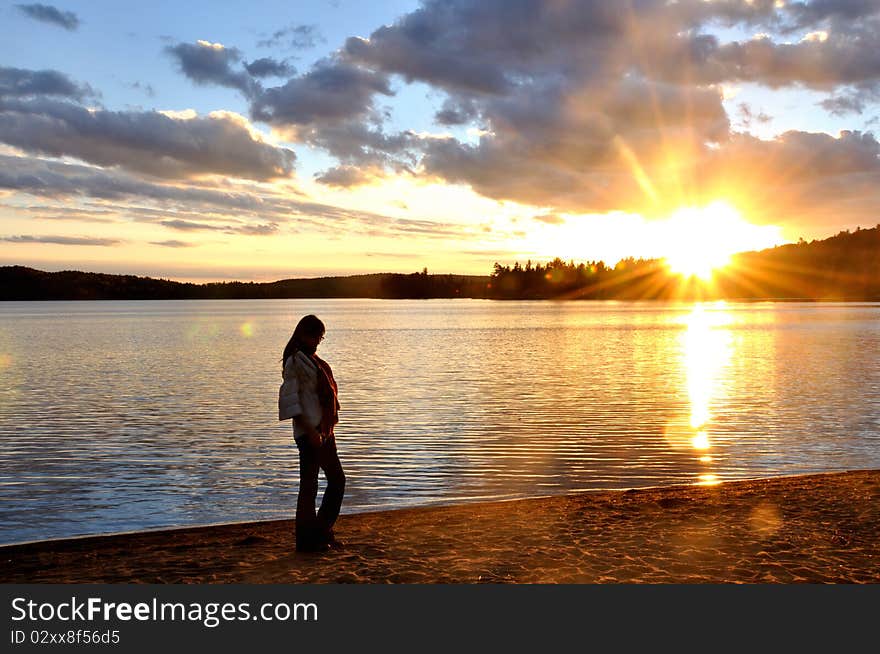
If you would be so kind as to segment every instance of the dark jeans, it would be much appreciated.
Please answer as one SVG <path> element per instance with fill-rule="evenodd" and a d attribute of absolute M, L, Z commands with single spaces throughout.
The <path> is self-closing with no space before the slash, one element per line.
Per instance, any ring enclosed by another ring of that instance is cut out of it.
<path fill-rule="evenodd" d="M 299 450 L 300 480 L 295 523 L 297 548 L 307 548 L 328 538 L 340 511 L 345 487 L 345 476 L 338 456 L 335 439 L 326 440 L 319 448 L 312 447 L 305 435 L 295 441 Z M 320 507 L 316 515 L 315 507 L 318 488 L 318 477 L 319 469 L 324 471 L 327 483 Z"/>

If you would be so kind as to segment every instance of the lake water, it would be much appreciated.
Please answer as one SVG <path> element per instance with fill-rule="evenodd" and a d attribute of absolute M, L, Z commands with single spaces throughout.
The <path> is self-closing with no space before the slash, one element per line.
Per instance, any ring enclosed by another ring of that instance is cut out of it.
<path fill-rule="evenodd" d="M 880 304 L 768 303 L 691 305 L 666 303 L 329 300 L 76 302 L 0 303 L 0 542 L 181 525 L 293 517 L 298 466 L 290 422 L 276 421 L 281 350 L 300 316 L 316 312 L 329 327 L 319 353 L 332 364 L 340 387 L 341 414 L 336 439 L 349 482 L 343 512 L 606 489 L 695 483 L 880 466 Z"/>

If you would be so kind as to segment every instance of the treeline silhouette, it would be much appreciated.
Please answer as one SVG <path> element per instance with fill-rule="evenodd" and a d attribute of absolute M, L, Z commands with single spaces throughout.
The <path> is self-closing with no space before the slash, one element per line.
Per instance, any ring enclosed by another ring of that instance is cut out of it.
<path fill-rule="evenodd" d="M 584 263 L 565 262 L 558 258 L 546 264 L 516 263 L 511 267 L 496 263 L 491 278 L 490 297 L 501 299 L 615 299 L 624 300 L 649 299 L 675 300 L 744 299 L 880 300 L 880 224 L 875 228 L 841 232 L 829 239 L 798 242 L 756 252 L 746 252 L 733 256 L 730 265 L 716 271 L 711 283 L 671 273 L 662 260 L 626 258 L 611 268 L 600 261 Z"/>
<path fill-rule="evenodd" d="M 601 261 L 578 263 L 557 258 L 549 262 L 503 265 L 496 263 L 490 276 L 429 274 L 427 269 L 411 274 L 387 273 L 306 279 L 288 279 L 268 283 L 236 282 L 196 284 L 144 277 L 70 271 L 46 272 L 20 266 L 0 267 L 0 300 L 73 300 L 358 298 L 620 299 L 815 299 L 880 300 L 880 225 L 874 228 L 845 231 L 827 239 L 780 246 L 765 250 L 734 255 L 731 265 L 720 269 L 711 283 L 670 273 L 662 260 L 627 258 L 610 267 Z"/>
<path fill-rule="evenodd" d="M 128 275 L 118 275 L 72 271 L 46 272 L 22 266 L 0 267 L 0 300 L 144 300 L 167 299 L 266 299 L 289 298 L 385 298 L 390 299 L 425 298 L 486 297 L 488 276 L 444 275 L 430 275 L 425 269 L 421 273 L 405 274 L 386 273 L 305 279 L 289 279 L 266 283 L 248 282 L 228 282 L 197 284 Z"/>
<path fill-rule="evenodd" d="M 831 238 L 807 242 L 802 239 L 797 244 L 789 244 L 758 252 L 746 252 L 735 256 L 729 271 L 724 271 L 720 278 L 719 290 L 730 298 L 747 298 L 751 297 L 880 300 L 880 223 L 874 228 L 840 232 Z"/>

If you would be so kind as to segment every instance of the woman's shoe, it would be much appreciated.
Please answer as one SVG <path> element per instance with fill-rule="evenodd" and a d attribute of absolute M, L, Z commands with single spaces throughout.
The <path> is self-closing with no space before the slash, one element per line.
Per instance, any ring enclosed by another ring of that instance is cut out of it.
<path fill-rule="evenodd" d="M 305 538 L 296 541 L 296 552 L 327 552 L 330 548 L 329 543 L 322 539 L 315 537 Z"/>

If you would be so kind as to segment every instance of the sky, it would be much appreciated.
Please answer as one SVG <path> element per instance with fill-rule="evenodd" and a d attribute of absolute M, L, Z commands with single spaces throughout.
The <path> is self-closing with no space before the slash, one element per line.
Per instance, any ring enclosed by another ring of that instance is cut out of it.
<path fill-rule="evenodd" d="M 622 257 L 670 257 L 683 252 L 756 249 L 880 224 L 880 0 L 501 0 L 265 2 L 128 2 L 91 0 L 53 4 L 2 2 L 0 10 L 0 264 L 143 275 L 187 281 L 269 280 L 376 272 L 490 273 L 494 262 L 564 260 L 615 262 Z"/>

